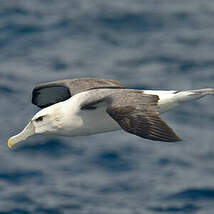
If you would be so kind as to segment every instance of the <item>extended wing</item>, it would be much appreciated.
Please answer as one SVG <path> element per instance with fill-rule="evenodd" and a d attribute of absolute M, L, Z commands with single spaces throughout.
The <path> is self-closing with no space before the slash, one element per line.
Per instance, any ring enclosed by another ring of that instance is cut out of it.
<path fill-rule="evenodd" d="M 113 80 L 109 80 L 94 78 L 80 78 L 78 79 L 69 79 L 56 81 L 45 83 L 40 84 L 33 89 L 32 94 L 32 103 L 36 105 L 41 108 L 47 107 L 56 103 L 67 100 L 68 99 L 75 94 L 79 93 L 80 92 L 93 89 L 104 88 L 123 88 L 123 86 L 117 81 Z"/>
<path fill-rule="evenodd" d="M 100 90 L 96 90 L 92 92 L 88 100 L 82 103 L 81 110 L 93 109 L 97 106 L 99 108 L 100 102 L 104 102 L 106 106 L 106 111 L 120 126 L 124 130 L 132 134 L 145 138 L 152 140 L 159 141 L 173 142 L 181 140 L 167 124 L 160 118 L 157 105 L 159 98 L 157 95 L 144 94 L 144 92 L 139 90 L 121 89 L 115 90 L 105 92 Z"/>

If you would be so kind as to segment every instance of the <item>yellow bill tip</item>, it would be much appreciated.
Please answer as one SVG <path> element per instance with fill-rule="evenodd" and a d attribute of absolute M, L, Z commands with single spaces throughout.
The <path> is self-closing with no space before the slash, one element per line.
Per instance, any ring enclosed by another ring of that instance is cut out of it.
<path fill-rule="evenodd" d="M 10 138 L 8 141 L 8 147 L 11 149 L 13 146 L 12 141 L 14 141 Z"/>

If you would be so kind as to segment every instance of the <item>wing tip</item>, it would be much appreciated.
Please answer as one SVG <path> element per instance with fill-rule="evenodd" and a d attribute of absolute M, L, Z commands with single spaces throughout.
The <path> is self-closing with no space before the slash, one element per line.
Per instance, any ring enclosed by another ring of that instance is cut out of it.
<path fill-rule="evenodd" d="M 179 142 L 184 141 L 179 137 L 173 132 L 172 132 L 170 133 L 168 134 L 170 135 L 164 135 L 160 133 L 156 134 L 157 133 L 149 133 L 146 135 L 142 136 L 138 135 L 139 136 L 143 138 L 144 138 L 154 141 L 167 142 L 171 143 L 172 142 Z"/>
<path fill-rule="evenodd" d="M 183 140 L 181 138 L 176 135 L 174 136 L 171 138 L 170 137 L 168 141 L 164 140 L 166 142 L 182 142 Z"/>

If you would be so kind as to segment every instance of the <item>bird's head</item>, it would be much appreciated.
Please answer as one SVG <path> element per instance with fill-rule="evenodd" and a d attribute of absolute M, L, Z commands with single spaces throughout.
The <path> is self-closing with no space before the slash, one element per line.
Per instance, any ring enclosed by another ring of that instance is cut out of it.
<path fill-rule="evenodd" d="M 55 133 L 56 130 L 59 129 L 60 123 L 61 114 L 59 109 L 59 105 L 56 104 L 49 107 L 45 108 L 41 110 L 33 116 L 33 117 L 23 130 L 18 134 L 9 138 L 8 143 L 8 147 L 11 148 L 17 143 L 21 141 L 26 140 L 28 137 L 39 134 L 46 134 Z"/>

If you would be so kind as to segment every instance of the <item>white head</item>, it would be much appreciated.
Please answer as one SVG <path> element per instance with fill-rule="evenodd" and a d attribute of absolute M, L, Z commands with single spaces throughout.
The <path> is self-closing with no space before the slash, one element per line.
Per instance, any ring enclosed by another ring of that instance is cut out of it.
<path fill-rule="evenodd" d="M 58 102 L 57 104 L 48 107 L 41 110 L 36 114 L 34 116 L 23 130 L 18 134 L 12 137 L 8 140 L 8 147 L 11 148 L 17 143 L 26 139 L 31 136 L 38 134 L 45 134 L 56 133 L 59 128 L 60 128 L 61 124 L 62 116 L 61 107 Z"/>

